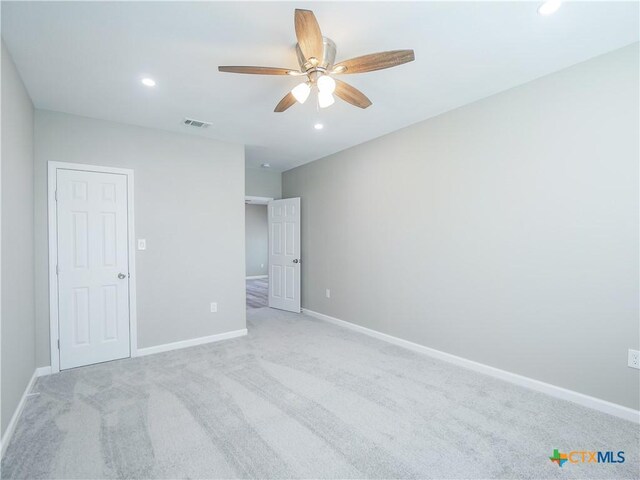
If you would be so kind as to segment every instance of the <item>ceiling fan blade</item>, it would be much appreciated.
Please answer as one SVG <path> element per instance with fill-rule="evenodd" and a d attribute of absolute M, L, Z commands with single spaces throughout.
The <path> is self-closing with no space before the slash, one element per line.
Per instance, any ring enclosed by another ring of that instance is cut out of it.
<path fill-rule="evenodd" d="M 296 103 L 296 99 L 295 98 L 291 92 L 289 92 L 277 105 L 274 110 L 274 112 L 283 112 L 289 108 Z"/>
<path fill-rule="evenodd" d="M 394 67 L 415 60 L 414 50 L 396 50 L 392 51 L 382 52 L 361 56 L 338 63 L 332 68 L 332 73 L 337 74 L 349 74 L 369 72 Z"/>
<path fill-rule="evenodd" d="M 297 72 L 299 71 L 283 68 L 268 67 L 250 66 L 219 66 L 218 69 L 221 72 L 233 73 L 248 74 L 271 75 L 292 75 L 303 74 L 303 72 Z"/>
<path fill-rule="evenodd" d="M 356 88 L 340 80 L 335 79 L 336 83 L 336 88 L 334 94 L 343 100 L 351 104 L 360 108 L 365 109 L 373 104 L 372 103 L 369 98 Z"/>
<path fill-rule="evenodd" d="M 317 65 L 322 60 L 324 51 L 323 38 L 319 25 L 313 12 L 309 10 L 295 9 L 295 27 L 296 35 L 300 48 L 306 59 Z M 312 62 L 311 58 L 315 58 L 316 62 Z"/>

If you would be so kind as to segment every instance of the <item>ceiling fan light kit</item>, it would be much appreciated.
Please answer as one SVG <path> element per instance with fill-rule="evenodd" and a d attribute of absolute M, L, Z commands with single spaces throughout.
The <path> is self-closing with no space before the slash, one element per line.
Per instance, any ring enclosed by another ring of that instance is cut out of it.
<path fill-rule="evenodd" d="M 318 79 L 316 83 L 320 92 L 325 92 L 331 94 L 333 94 L 336 88 L 336 83 L 334 79 L 328 75 L 321 75 Z"/>
<path fill-rule="evenodd" d="M 295 9 L 294 20 L 297 40 L 296 51 L 300 70 L 282 68 L 247 66 L 219 66 L 219 72 L 270 75 L 306 76 L 306 80 L 295 87 L 279 102 L 274 111 L 283 112 L 296 103 L 305 103 L 313 87 L 317 88 L 318 107 L 325 108 L 335 103 L 334 94 L 346 102 L 363 109 L 369 107 L 372 103 L 362 92 L 345 82 L 333 78 L 334 75 L 362 73 L 389 68 L 413 61 L 415 57 L 413 50 L 399 50 L 376 53 L 358 57 L 335 64 L 336 46 L 332 40 L 323 36 L 315 16 L 311 10 Z"/>
<path fill-rule="evenodd" d="M 295 98 L 299 103 L 304 104 L 310 94 L 311 88 L 308 82 L 303 82 L 298 85 L 291 90 L 291 92 Z"/>
<path fill-rule="evenodd" d="M 318 104 L 320 108 L 325 108 L 330 106 L 335 102 L 335 98 L 334 97 L 331 93 L 327 92 L 319 91 L 318 94 Z"/>

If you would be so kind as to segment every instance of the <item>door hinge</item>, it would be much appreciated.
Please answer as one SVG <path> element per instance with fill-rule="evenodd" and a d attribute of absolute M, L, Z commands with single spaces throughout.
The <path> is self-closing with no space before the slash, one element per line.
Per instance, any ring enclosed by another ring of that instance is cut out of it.
<path fill-rule="evenodd" d="M 59 351 L 60 349 L 60 341 L 58 338 L 57 343 L 57 347 Z"/>
<path fill-rule="evenodd" d="M 55 200 L 57 203 L 58 199 L 58 192 L 59 191 L 55 190 L 54 195 Z"/>
<path fill-rule="evenodd" d="M 58 265 L 56 265 L 56 275 L 59 275 L 60 270 Z"/>

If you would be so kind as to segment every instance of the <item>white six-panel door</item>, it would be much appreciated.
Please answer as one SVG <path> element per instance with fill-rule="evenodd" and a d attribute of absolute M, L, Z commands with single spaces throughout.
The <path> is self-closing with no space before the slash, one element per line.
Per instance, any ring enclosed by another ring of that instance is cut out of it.
<path fill-rule="evenodd" d="M 269 244 L 269 306 L 271 307 L 299 313 L 301 304 L 300 287 L 300 198 L 292 198 L 268 202 Z"/>
<path fill-rule="evenodd" d="M 58 323 L 60 347 L 60 368 L 65 369 L 127 357 L 130 353 L 129 326 L 128 211 L 127 176 L 120 174 L 58 169 L 56 178 L 57 220 Z"/>

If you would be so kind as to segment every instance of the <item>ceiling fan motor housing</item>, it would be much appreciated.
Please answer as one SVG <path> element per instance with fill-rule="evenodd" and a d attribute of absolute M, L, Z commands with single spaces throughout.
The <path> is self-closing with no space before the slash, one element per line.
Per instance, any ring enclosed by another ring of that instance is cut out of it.
<path fill-rule="evenodd" d="M 302 71 L 310 73 L 309 70 L 318 69 L 322 71 L 330 69 L 333 65 L 335 61 L 336 51 L 336 44 L 329 38 L 323 36 L 323 55 L 322 59 L 316 59 L 320 62 L 316 65 L 315 65 L 307 60 L 304 56 L 300 48 L 299 44 L 296 44 L 296 52 L 298 61 Z"/>

